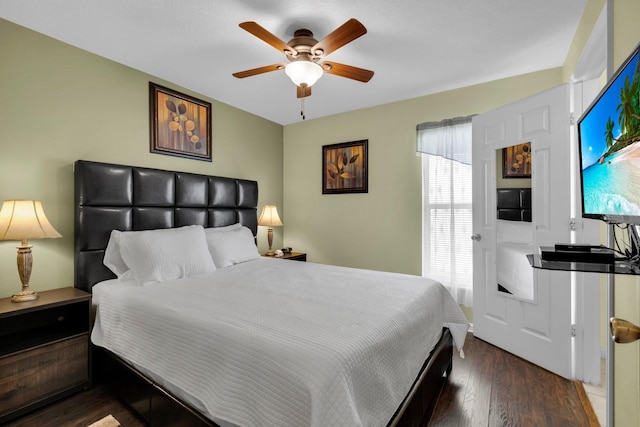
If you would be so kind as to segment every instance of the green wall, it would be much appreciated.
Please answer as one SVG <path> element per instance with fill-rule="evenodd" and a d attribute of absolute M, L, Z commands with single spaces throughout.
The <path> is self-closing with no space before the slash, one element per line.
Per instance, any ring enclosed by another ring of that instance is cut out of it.
<path fill-rule="evenodd" d="M 615 425 L 625 427 L 637 426 L 640 419 L 640 341 L 627 344 L 615 344 Z M 640 42 L 640 3 L 636 0 L 614 0 L 613 5 L 613 55 L 614 71 Z M 615 316 L 631 321 L 636 325 L 640 325 L 640 280 L 636 277 L 617 275 L 615 279 Z"/>
<path fill-rule="evenodd" d="M 308 252 L 309 260 L 316 262 L 405 273 L 421 275 L 421 215 L 422 211 L 421 158 L 416 155 L 416 125 L 422 122 L 481 113 L 555 86 L 561 83 L 561 69 L 558 68 L 375 107 L 284 126 L 284 202 L 287 210 L 285 244 Z M 369 192 L 364 194 L 323 195 L 321 191 L 322 145 L 369 139 Z"/>
<path fill-rule="evenodd" d="M 108 162 L 258 180 L 260 189 L 259 205 L 274 204 L 283 209 L 282 182 L 282 126 L 242 111 L 114 62 L 60 42 L 0 19 L 0 193 L 0 200 L 15 198 L 41 200 L 50 221 L 64 238 L 31 241 L 34 259 L 31 288 L 37 291 L 73 285 L 73 162 L 78 159 Z M 213 142 L 213 163 L 149 153 L 149 80 L 212 102 Z M 0 241 L 0 297 L 9 296 L 20 289 L 16 263 L 16 241 Z M 259 227 L 258 241 L 262 251 L 266 251 L 266 231 Z M 278 248 L 282 243 L 282 229 L 276 229 L 274 243 Z"/>

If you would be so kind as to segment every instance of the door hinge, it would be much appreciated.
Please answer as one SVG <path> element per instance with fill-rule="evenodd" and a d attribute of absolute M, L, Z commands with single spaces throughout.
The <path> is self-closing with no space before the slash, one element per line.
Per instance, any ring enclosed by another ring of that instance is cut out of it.
<path fill-rule="evenodd" d="M 571 326 L 570 334 L 571 332 L 571 337 L 576 337 L 576 326 L 577 325 L 573 324 Z"/>
<path fill-rule="evenodd" d="M 571 232 L 572 231 L 576 231 L 576 227 L 577 223 L 575 218 L 570 218 L 569 224 Z"/>
<path fill-rule="evenodd" d="M 570 125 L 575 125 L 577 121 L 577 118 L 575 113 L 571 111 L 569 119 Z"/>

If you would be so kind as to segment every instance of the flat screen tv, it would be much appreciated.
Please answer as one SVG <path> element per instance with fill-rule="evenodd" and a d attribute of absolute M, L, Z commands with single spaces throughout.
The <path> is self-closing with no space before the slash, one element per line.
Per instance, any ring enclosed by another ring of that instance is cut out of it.
<path fill-rule="evenodd" d="M 640 224 L 640 45 L 638 45 L 612 77 L 578 121 L 578 137 L 582 201 L 582 217 L 600 219 L 609 223 Z"/>

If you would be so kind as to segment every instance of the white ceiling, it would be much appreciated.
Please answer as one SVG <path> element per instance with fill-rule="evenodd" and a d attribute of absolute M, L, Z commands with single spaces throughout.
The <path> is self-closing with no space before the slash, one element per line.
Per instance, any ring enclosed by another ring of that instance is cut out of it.
<path fill-rule="evenodd" d="M 587 0 L 276 0 L 0 0 L 0 17 L 86 50 L 150 74 L 283 125 L 300 121 L 300 103 L 294 86 L 282 70 L 242 79 L 231 77 L 234 72 L 285 61 L 285 55 L 237 26 L 242 21 L 255 21 L 286 42 L 298 28 L 309 28 L 319 40 L 350 18 L 356 18 L 364 24 L 368 33 L 329 55 L 326 59 L 376 71 L 371 81 L 364 83 L 326 74 L 313 86 L 313 95 L 305 101 L 307 120 L 434 93 L 516 75 L 562 66 Z"/>

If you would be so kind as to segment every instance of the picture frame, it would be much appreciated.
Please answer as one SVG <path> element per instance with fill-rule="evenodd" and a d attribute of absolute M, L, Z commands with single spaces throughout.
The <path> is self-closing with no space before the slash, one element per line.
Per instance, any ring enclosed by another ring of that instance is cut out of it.
<path fill-rule="evenodd" d="M 366 193 L 368 193 L 368 140 L 355 141 L 336 144 L 326 145 L 322 146 L 322 194 Z"/>
<path fill-rule="evenodd" d="M 502 150 L 502 174 L 503 178 L 531 178 L 532 163 L 531 146 L 531 142 L 528 142 L 504 148 Z"/>
<path fill-rule="evenodd" d="M 196 98 L 157 84 L 149 82 L 150 102 L 150 152 L 204 161 L 212 162 L 212 142 L 211 103 Z"/>

